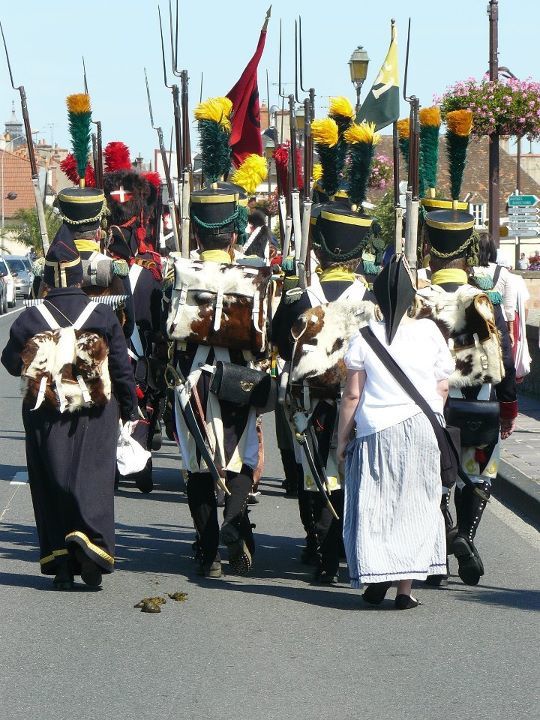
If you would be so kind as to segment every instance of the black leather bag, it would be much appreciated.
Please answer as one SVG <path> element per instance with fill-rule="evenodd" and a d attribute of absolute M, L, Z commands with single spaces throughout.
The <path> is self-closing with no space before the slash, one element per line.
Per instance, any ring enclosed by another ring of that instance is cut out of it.
<path fill-rule="evenodd" d="M 276 383 L 268 373 L 227 362 L 218 361 L 210 385 L 210 391 L 217 396 L 219 400 L 243 406 L 249 405 L 255 407 L 259 413 L 271 412 L 275 409 L 277 394 Z"/>
<path fill-rule="evenodd" d="M 490 401 L 472 400 L 457 398 L 448 398 L 445 413 L 447 423 L 460 429 L 462 447 L 492 446 L 498 442 L 500 429 L 500 410 L 498 401 Z"/>

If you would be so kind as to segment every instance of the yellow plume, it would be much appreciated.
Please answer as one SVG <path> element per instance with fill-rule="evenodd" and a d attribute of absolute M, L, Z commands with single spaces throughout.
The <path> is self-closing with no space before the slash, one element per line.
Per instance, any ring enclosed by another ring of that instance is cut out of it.
<path fill-rule="evenodd" d="M 440 127 L 441 123 L 441 119 L 440 108 L 437 106 L 433 106 L 419 109 L 419 119 L 420 125 L 427 126 Z"/>
<path fill-rule="evenodd" d="M 323 174 L 323 169 L 321 164 L 316 162 L 313 166 L 312 175 L 314 183 L 315 182 L 317 182 L 322 178 Z"/>
<path fill-rule="evenodd" d="M 473 119 L 473 115 L 471 110 L 463 109 L 448 112 L 446 116 L 446 123 L 449 132 L 462 137 L 466 137 L 471 134 Z"/>
<path fill-rule="evenodd" d="M 91 112 L 90 95 L 83 93 L 75 94 L 67 96 L 66 101 L 68 111 L 77 114 Z"/>
<path fill-rule="evenodd" d="M 238 169 L 235 170 L 231 178 L 232 182 L 242 187 L 250 195 L 254 193 L 258 185 L 266 179 L 268 174 L 267 162 L 265 158 L 255 154 L 250 154 L 243 162 Z"/>
<path fill-rule="evenodd" d="M 354 116 L 354 111 L 353 107 L 347 97 L 340 96 L 330 98 L 330 104 L 329 115 L 330 117 L 341 116 L 346 117 L 352 119 Z"/>
<path fill-rule="evenodd" d="M 324 118 L 326 119 L 314 120 L 311 125 L 312 137 L 314 143 L 324 145 L 330 147 L 334 147 L 338 142 L 339 136 L 338 127 L 334 119 L 328 118 Z"/>
<path fill-rule="evenodd" d="M 365 121 L 360 124 L 354 123 L 345 131 L 344 136 L 346 142 L 350 144 L 363 143 L 375 145 L 380 141 L 380 135 L 375 132 L 375 123 L 369 123 Z"/>
<path fill-rule="evenodd" d="M 199 104 L 196 108 L 194 113 L 197 120 L 210 120 L 215 122 L 222 126 L 227 132 L 231 130 L 230 116 L 232 109 L 232 103 L 227 97 L 218 97 L 216 98 L 211 98 Z"/>
<path fill-rule="evenodd" d="M 410 122 L 409 118 L 405 118 L 397 121 L 398 135 L 400 139 L 408 139 L 409 137 L 410 126 Z"/>

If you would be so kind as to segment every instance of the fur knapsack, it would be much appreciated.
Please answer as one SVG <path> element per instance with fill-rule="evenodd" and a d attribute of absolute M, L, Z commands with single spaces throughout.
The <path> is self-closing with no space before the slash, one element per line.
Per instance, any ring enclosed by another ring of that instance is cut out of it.
<path fill-rule="evenodd" d="M 111 396 L 111 384 L 108 366 L 108 345 L 101 335 L 93 331 L 80 329 L 96 307 L 98 303 L 90 302 L 71 326 L 61 327 L 44 304 L 35 305 L 50 329 L 40 332 L 28 340 L 21 354 L 23 369 L 21 375 L 27 382 L 24 402 L 35 410 L 43 404 L 60 412 L 74 412 L 84 407 L 103 406 L 108 402 Z"/>

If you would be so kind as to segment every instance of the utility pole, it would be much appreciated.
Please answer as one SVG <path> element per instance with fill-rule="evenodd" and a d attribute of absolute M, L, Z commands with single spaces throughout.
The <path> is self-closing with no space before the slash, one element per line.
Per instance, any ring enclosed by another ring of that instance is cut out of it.
<path fill-rule="evenodd" d="M 499 215 L 499 137 L 498 133 L 491 133 L 489 137 L 489 231 L 490 236 L 496 248 L 500 246 L 499 226 L 500 222 Z M 489 22 L 489 81 L 497 81 L 499 72 L 498 63 L 498 0 L 489 0 L 488 10 Z"/>

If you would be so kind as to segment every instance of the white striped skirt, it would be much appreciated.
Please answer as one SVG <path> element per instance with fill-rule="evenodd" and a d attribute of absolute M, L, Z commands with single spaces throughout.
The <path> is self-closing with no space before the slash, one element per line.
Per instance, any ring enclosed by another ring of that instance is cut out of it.
<path fill-rule="evenodd" d="M 446 574 L 446 549 L 445 528 L 440 506 L 442 488 L 440 473 L 440 453 L 432 427 L 424 414 L 420 413 L 398 424 L 366 437 L 358 438 L 350 443 L 347 450 L 345 484 L 344 541 L 352 588 L 359 588 L 362 584 L 407 579 L 424 580 L 429 574 Z"/>

